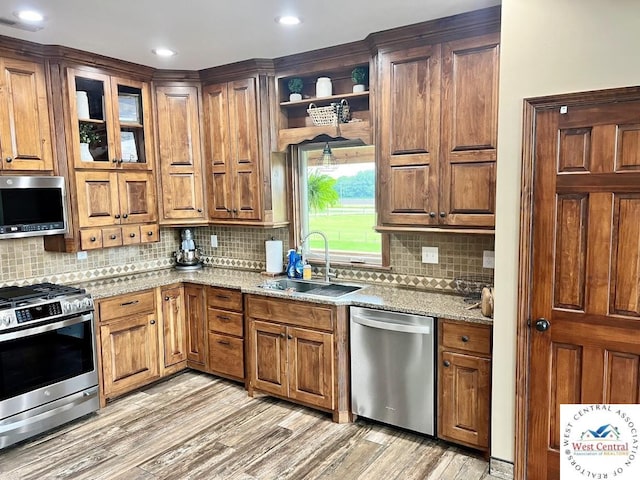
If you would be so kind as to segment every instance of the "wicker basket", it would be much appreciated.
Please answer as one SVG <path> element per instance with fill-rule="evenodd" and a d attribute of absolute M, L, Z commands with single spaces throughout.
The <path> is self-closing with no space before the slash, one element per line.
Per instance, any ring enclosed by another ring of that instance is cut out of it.
<path fill-rule="evenodd" d="M 313 103 L 309 104 L 307 111 L 312 120 L 313 124 L 317 126 L 332 125 L 336 125 L 339 123 L 345 123 L 349 121 L 350 109 L 347 100 L 343 99 L 338 103 L 333 103 L 329 106 L 319 107 Z"/>
<path fill-rule="evenodd" d="M 330 125 L 337 125 L 337 118 L 336 109 L 332 106 L 318 107 L 313 103 L 311 103 L 308 108 L 307 111 L 312 120 L 313 124 L 317 126 Z"/>

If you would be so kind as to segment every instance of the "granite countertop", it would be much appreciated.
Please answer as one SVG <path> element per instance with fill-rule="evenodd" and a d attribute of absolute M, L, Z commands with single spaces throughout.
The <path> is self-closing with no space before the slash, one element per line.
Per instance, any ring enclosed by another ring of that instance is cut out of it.
<path fill-rule="evenodd" d="M 167 269 L 123 276 L 83 283 L 77 286 L 85 288 L 97 299 L 183 282 L 238 289 L 244 293 L 300 300 L 323 304 L 360 306 L 377 309 L 431 316 L 477 323 L 492 324 L 492 319 L 482 316 L 479 308 L 468 310 L 469 304 L 460 296 L 402 287 L 362 284 L 364 288 L 356 292 L 337 298 L 321 298 L 300 293 L 290 293 L 285 291 L 264 289 L 258 286 L 272 279 L 255 272 L 209 267 L 204 268 L 194 272 L 183 272 L 172 269 Z M 345 282 L 351 284 L 356 282 Z"/>

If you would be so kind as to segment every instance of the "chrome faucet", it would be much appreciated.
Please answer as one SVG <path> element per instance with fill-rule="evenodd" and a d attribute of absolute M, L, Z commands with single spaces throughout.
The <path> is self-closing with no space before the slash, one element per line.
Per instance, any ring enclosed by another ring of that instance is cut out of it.
<path fill-rule="evenodd" d="M 319 231 L 310 231 L 304 237 L 301 242 L 302 246 L 312 234 L 318 234 L 324 239 L 325 259 L 325 282 L 330 283 L 330 265 L 328 244 L 328 240 L 326 236 L 323 232 Z"/>

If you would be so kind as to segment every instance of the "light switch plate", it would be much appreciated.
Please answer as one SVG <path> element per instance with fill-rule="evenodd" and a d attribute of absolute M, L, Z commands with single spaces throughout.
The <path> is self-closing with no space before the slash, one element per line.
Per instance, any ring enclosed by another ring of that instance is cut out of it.
<path fill-rule="evenodd" d="M 494 269 L 495 261 L 495 252 L 493 251 L 483 251 L 483 268 L 492 269 Z"/>
<path fill-rule="evenodd" d="M 428 247 L 422 246 L 422 263 L 433 264 L 438 264 L 439 260 L 438 259 L 438 247 Z"/>
<path fill-rule="evenodd" d="M 86 260 L 88 257 L 88 253 L 85 251 L 78 251 L 77 254 L 77 260 Z"/>
<path fill-rule="evenodd" d="M 216 248 L 218 247 L 218 242 L 217 235 L 211 235 L 210 238 L 211 247 Z"/>

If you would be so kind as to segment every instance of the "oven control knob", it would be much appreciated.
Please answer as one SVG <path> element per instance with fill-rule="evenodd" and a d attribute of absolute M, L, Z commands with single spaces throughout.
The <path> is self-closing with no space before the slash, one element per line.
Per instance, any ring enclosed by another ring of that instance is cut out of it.
<path fill-rule="evenodd" d="M 64 301 L 63 303 L 62 301 L 62 309 L 64 314 L 70 313 L 71 309 L 72 308 L 70 303 L 68 301 Z"/>
<path fill-rule="evenodd" d="M 8 327 L 11 323 L 11 318 L 9 315 L 5 315 L 0 317 L 0 326 Z"/>
<path fill-rule="evenodd" d="M 92 307 L 92 302 L 90 298 L 84 298 L 82 301 L 82 305 L 84 309 L 88 309 Z"/>
<path fill-rule="evenodd" d="M 73 310 L 79 310 L 81 307 L 81 301 L 77 299 L 73 301 Z"/>

